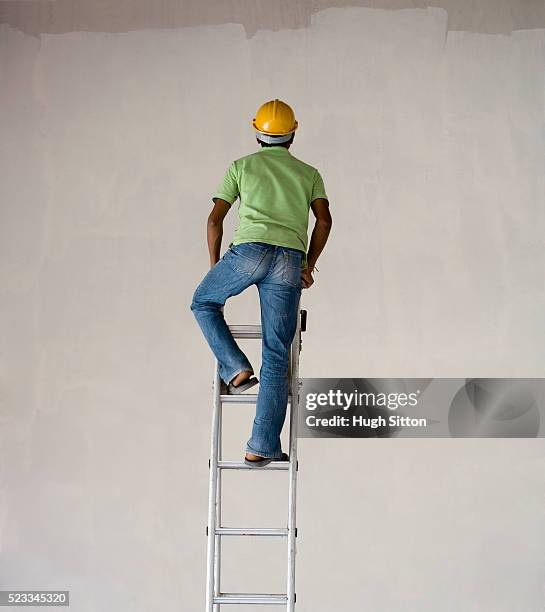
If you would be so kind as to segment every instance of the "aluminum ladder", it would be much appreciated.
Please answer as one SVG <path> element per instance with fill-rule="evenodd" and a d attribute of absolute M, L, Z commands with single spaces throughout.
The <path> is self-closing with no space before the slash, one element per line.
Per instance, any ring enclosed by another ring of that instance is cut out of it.
<path fill-rule="evenodd" d="M 297 530 L 296 525 L 296 488 L 298 464 L 297 459 L 297 418 L 299 399 L 299 384 L 298 377 L 299 355 L 302 345 L 301 333 L 306 330 L 307 311 L 301 309 L 299 300 L 296 331 L 290 350 L 288 371 L 289 385 L 288 399 L 289 411 L 289 462 L 272 462 L 261 468 L 246 466 L 244 462 L 227 461 L 222 458 L 222 413 L 224 404 L 239 403 L 256 404 L 257 394 L 243 393 L 236 395 L 221 395 L 218 362 L 215 358 L 213 390 L 213 402 L 209 490 L 209 500 L 207 534 L 208 541 L 207 552 L 207 575 L 206 612 L 218 612 L 221 605 L 227 604 L 270 605 L 284 605 L 288 612 L 295 611 L 295 563 Z M 221 524 L 221 478 L 223 470 L 282 470 L 288 472 L 289 483 L 288 490 L 288 509 L 287 526 L 282 528 L 260 528 L 226 527 Z M 285 537 L 287 541 L 287 585 L 285 594 L 229 593 L 221 592 L 221 539 L 227 536 L 246 536 Z M 229 328 L 234 338 L 254 338 L 259 340 L 262 336 L 261 325 L 230 325 Z"/>

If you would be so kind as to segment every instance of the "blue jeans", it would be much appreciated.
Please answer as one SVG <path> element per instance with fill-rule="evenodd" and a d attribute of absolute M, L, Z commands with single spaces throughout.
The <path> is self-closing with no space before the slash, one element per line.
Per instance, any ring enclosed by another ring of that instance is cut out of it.
<path fill-rule="evenodd" d="M 299 302 L 302 288 L 302 250 L 256 242 L 236 244 L 231 244 L 223 256 L 209 271 L 195 290 L 190 307 L 210 347 L 218 361 L 220 377 L 228 384 L 242 370 L 254 371 L 248 359 L 234 339 L 224 318 L 222 308 L 229 297 L 237 295 L 252 285 L 257 285 L 260 302 L 262 333 L 262 362 L 259 378 L 260 382 L 255 415 L 251 436 L 246 445 L 246 452 L 269 458 L 279 458 L 282 454 L 280 435 L 286 416 L 289 389 L 288 368 L 290 347 L 295 335 Z"/>

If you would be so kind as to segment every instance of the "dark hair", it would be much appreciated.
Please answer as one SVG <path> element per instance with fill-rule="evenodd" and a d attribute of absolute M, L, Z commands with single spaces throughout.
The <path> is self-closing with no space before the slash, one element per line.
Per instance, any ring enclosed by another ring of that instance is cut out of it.
<path fill-rule="evenodd" d="M 271 144 L 263 142 L 257 137 L 258 141 L 261 146 L 262 147 L 266 147 L 281 146 L 286 147 L 290 145 L 293 141 L 294 139 L 295 131 L 291 136 L 290 140 L 285 142 L 276 144 L 272 143 Z"/>

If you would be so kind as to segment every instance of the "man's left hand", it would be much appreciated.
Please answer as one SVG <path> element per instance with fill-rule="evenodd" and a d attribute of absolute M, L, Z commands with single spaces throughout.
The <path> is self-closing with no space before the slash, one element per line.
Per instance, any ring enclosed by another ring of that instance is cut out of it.
<path fill-rule="evenodd" d="M 302 272 L 301 275 L 303 288 L 309 288 L 313 284 L 314 280 L 311 273 L 309 268 L 305 268 Z"/>

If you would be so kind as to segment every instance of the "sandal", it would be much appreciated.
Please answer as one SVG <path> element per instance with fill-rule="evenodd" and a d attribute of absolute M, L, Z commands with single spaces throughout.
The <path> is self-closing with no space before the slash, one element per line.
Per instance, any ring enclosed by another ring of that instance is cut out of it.
<path fill-rule="evenodd" d="M 220 395 L 232 395 L 239 394 L 259 383 L 258 379 L 254 377 L 250 377 L 249 379 L 243 382 L 236 386 L 231 383 L 227 384 L 222 380 L 220 380 Z"/>
<path fill-rule="evenodd" d="M 273 461 L 289 461 L 289 456 L 283 451 L 281 458 L 267 458 L 263 457 L 258 460 L 251 460 L 244 457 L 244 463 L 249 466 L 254 467 L 262 467 L 268 464 Z"/>

